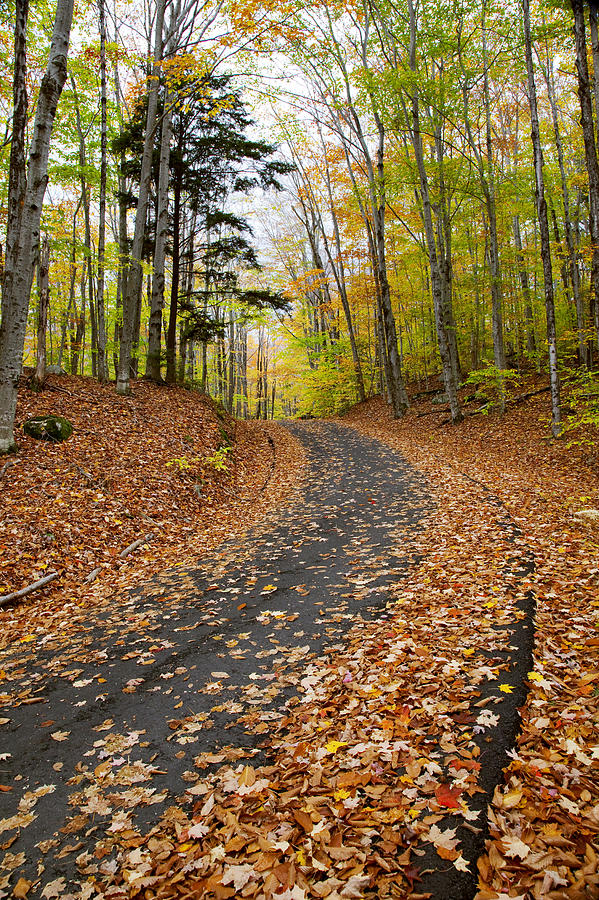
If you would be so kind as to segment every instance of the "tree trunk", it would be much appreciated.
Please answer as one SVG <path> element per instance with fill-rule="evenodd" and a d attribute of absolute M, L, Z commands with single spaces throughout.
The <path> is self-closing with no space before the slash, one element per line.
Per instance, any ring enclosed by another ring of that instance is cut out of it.
<path fill-rule="evenodd" d="M 439 175 L 439 197 L 437 217 L 438 250 L 440 277 L 443 293 L 443 317 L 447 325 L 447 335 L 453 373 L 455 383 L 458 384 L 461 378 L 461 373 L 457 337 L 457 329 L 453 309 L 453 275 L 452 252 L 452 237 L 449 204 L 446 191 L 444 167 L 444 145 L 442 128 L 438 127 L 435 134 L 435 142 Z"/>
<path fill-rule="evenodd" d="M 81 203 L 84 215 L 85 239 L 87 252 L 86 265 L 88 272 L 87 285 L 90 314 L 91 334 L 92 376 L 97 376 L 97 331 L 94 300 L 92 245 L 90 207 L 90 197 L 88 193 L 85 172 L 87 164 L 87 158 L 85 142 L 80 113 L 79 102 L 74 78 L 71 75 L 71 84 L 75 100 L 75 107 L 77 131 L 79 140 L 79 158 L 81 193 Z"/>
<path fill-rule="evenodd" d="M 38 310 L 37 333 L 36 362 L 36 369 L 31 381 L 31 388 L 38 391 L 42 391 L 46 376 L 46 340 L 49 300 L 49 274 L 50 252 L 48 237 L 46 234 L 41 245 L 38 270 Z"/>
<path fill-rule="evenodd" d="M 564 161 L 563 147 L 559 125 L 558 110 L 555 95 L 554 82 L 551 69 L 551 58 L 547 48 L 547 69 L 545 76 L 550 104 L 561 182 L 566 244 L 569 262 L 569 274 L 572 287 L 572 294 L 576 311 L 578 338 L 578 348 L 579 362 L 587 365 L 591 362 L 588 358 L 588 348 L 585 332 L 585 316 L 584 301 L 581 290 L 580 279 L 580 272 L 571 221 L 569 191 Z"/>
<path fill-rule="evenodd" d="M 172 135 L 172 115 L 171 106 L 173 94 L 167 89 L 165 90 L 160 151 L 159 176 L 157 200 L 157 215 L 151 302 L 145 377 L 157 382 L 161 380 L 160 374 L 162 321 L 164 302 L 166 245 L 168 230 L 168 199 L 169 177 L 170 147 Z"/>
<path fill-rule="evenodd" d="M 138 203 L 136 212 L 134 236 L 131 250 L 126 292 L 123 298 L 123 321 L 119 365 L 116 386 L 117 394 L 126 395 L 130 393 L 130 372 L 133 342 L 136 329 L 136 315 L 141 301 L 142 279 L 143 273 L 141 263 L 144 236 L 146 225 L 153 151 L 154 147 L 157 116 L 159 77 L 159 67 L 163 51 L 163 41 L 165 0 L 157 0 L 155 25 L 153 70 L 148 89 L 148 105 L 141 168 Z"/>
<path fill-rule="evenodd" d="M 99 6 L 100 48 L 100 82 L 101 86 L 100 107 L 100 167 L 98 244 L 96 303 L 97 317 L 97 376 L 102 383 L 108 380 L 108 374 L 106 352 L 106 334 L 104 293 L 105 283 L 105 253 L 106 207 L 107 155 L 107 89 L 106 66 L 106 32 L 104 0 L 98 0 Z"/>
<path fill-rule="evenodd" d="M 201 341 L 202 351 L 202 364 L 201 387 L 201 392 L 206 394 L 207 382 L 207 340 Z M 208 303 L 208 299 L 210 288 L 210 277 L 208 263 L 205 267 L 204 280 L 203 317 L 205 322 L 207 317 Z M 206 238 L 207 250 L 210 251 L 210 231 L 208 228 Z"/>
<path fill-rule="evenodd" d="M 329 208 L 333 227 L 336 255 L 336 261 L 335 265 L 329 252 L 329 259 L 332 266 L 338 289 L 347 326 L 359 400 L 363 402 L 366 398 L 363 374 L 357 346 L 355 333 L 347 291 L 345 276 L 345 272 L 339 227 L 333 198 L 328 161 L 326 154 L 326 148 L 323 142 L 323 149 L 325 157 L 325 167 L 326 183 L 329 202 Z"/>
<path fill-rule="evenodd" d="M 178 311 L 180 273 L 181 235 L 181 173 L 177 170 L 173 193 L 173 227 L 172 250 L 172 266 L 170 296 L 169 319 L 166 346 L 166 381 L 170 384 L 174 383 L 176 375 L 176 330 Z"/>
<path fill-rule="evenodd" d="M 591 285 L 591 305 L 592 317 L 595 326 L 597 347 L 599 348 L 599 165 L 597 157 L 593 118 L 592 101 L 587 59 L 586 35 L 583 0 L 570 0 L 574 16 L 574 32 L 576 48 L 576 64 L 582 128 L 585 151 L 585 157 L 589 183 L 589 229 L 592 248 Z"/>
<path fill-rule="evenodd" d="M 435 321 L 445 389 L 449 400 L 452 421 L 457 424 L 463 417 L 460 407 L 448 335 L 448 324 L 444 318 L 445 305 L 433 225 L 428 179 L 425 165 L 420 121 L 418 85 L 414 84 L 412 96 L 412 111 L 411 134 L 419 178 L 426 240 L 428 250 Z M 413 72 L 417 73 L 416 56 L 416 18 L 412 0 L 408 0 L 408 7 L 410 22 L 410 66 Z"/>
<path fill-rule="evenodd" d="M 532 306 L 532 302 L 529 279 L 524 259 L 519 217 L 517 214 L 513 218 L 513 231 L 519 277 L 524 304 L 524 315 L 526 324 L 527 344 L 527 352 L 532 358 L 536 353 L 536 344 Z"/>
<path fill-rule="evenodd" d="M 497 227 L 496 201 L 495 192 L 494 164 L 492 152 L 491 118 L 487 52 L 486 41 L 486 6 L 487 0 L 483 0 L 482 7 L 483 88 L 484 97 L 486 133 L 486 155 L 487 173 L 483 181 L 483 187 L 487 208 L 489 231 L 489 254 L 491 281 L 492 309 L 492 328 L 494 355 L 494 362 L 497 369 L 505 369 L 506 365 L 503 332 L 503 318 L 502 313 L 503 297 L 502 278 Z"/>
<path fill-rule="evenodd" d="M 228 364 L 228 375 L 227 408 L 230 413 L 233 414 L 233 404 L 235 389 L 235 379 L 236 371 L 235 364 L 236 358 L 235 335 L 233 312 L 229 309 L 228 336 L 229 341 Z"/>
<path fill-rule="evenodd" d="M 595 0 L 589 3 L 589 17 L 591 41 L 593 68 L 595 119 L 595 124 L 597 131 L 597 137 L 599 140 L 599 31 L 598 24 L 599 10 Z"/>
<path fill-rule="evenodd" d="M 13 174 L 17 174 L 19 184 L 8 189 L 14 196 L 23 198 L 22 215 L 16 243 L 12 252 L 14 263 L 11 267 L 9 282 L 5 280 L 2 301 L 2 322 L 0 328 L 0 453 L 14 451 L 14 422 L 16 407 L 18 382 L 21 370 L 35 254 L 39 241 L 39 233 L 42 205 L 47 183 L 47 169 L 51 134 L 58 103 L 67 75 L 67 59 L 74 0 L 58 0 L 48 63 L 41 85 L 37 105 L 26 180 L 26 188 L 23 193 L 20 178 L 21 167 L 17 157 Z M 18 100 L 22 93 L 20 81 L 23 73 L 20 65 L 15 73 Z M 24 52 L 24 44 L 19 46 L 19 56 Z M 16 35 L 16 41 L 22 39 Z"/>
<path fill-rule="evenodd" d="M 13 280 L 18 252 L 27 180 L 25 146 L 28 106 L 27 86 L 26 82 L 27 72 L 26 45 L 29 0 L 16 0 L 15 11 L 15 30 L 14 53 L 12 138 L 10 148 L 8 196 L 8 212 L 5 261 L 2 288 L 2 306 L 3 318 L 6 311 L 5 306 L 12 292 Z"/>
<path fill-rule="evenodd" d="M 86 321 L 86 282 L 85 269 L 82 268 L 80 283 L 81 304 L 77 321 L 76 335 L 75 340 L 75 349 L 73 355 L 72 374 L 77 375 L 83 372 L 85 360 L 85 343 Z"/>
<path fill-rule="evenodd" d="M 529 101 L 531 117 L 531 136 L 533 147 L 535 175 L 535 195 L 541 242 L 541 254 L 543 271 L 548 344 L 552 407 L 552 432 L 554 437 L 559 436 L 561 428 L 560 387 L 557 366 L 557 351 L 553 283 L 549 226 L 544 188 L 543 157 L 539 126 L 530 29 L 529 0 L 522 0 Z"/>
<path fill-rule="evenodd" d="M 380 292 L 381 310 L 391 379 L 388 385 L 391 397 L 391 404 L 394 417 L 400 418 L 410 406 L 402 376 L 395 319 L 392 308 L 386 261 L 385 236 L 385 217 L 386 203 L 384 173 L 384 129 L 381 121 L 377 121 L 377 128 L 379 136 L 377 151 L 377 174 L 376 181 L 369 177 L 369 187 L 371 198 L 378 279 Z"/>

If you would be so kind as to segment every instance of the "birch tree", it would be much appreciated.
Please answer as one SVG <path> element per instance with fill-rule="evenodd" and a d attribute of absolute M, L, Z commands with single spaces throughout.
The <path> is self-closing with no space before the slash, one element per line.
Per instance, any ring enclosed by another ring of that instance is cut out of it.
<path fill-rule="evenodd" d="M 58 0 L 47 67 L 40 87 L 26 173 L 25 168 L 24 137 L 27 105 L 26 84 L 26 43 L 27 1 L 17 0 L 15 35 L 15 66 L 13 80 L 14 113 L 13 120 L 16 143 L 11 149 L 11 168 L 9 180 L 9 226 L 10 238 L 7 242 L 6 268 L 2 294 L 2 321 L 0 327 L 0 454 L 15 450 L 14 429 L 18 381 L 20 376 L 35 257 L 39 243 L 39 235 L 42 207 L 47 184 L 47 173 L 51 134 L 60 97 L 67 75 L 67 64 L 74 0 Z"/>

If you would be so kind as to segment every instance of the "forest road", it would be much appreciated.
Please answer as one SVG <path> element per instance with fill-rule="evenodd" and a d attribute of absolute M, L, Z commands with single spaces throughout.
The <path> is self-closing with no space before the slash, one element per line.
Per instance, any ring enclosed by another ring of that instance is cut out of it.
<path fill-rule="evenodd" d="M 411 561 L 402 545 L 432 507 L 424 481 L 394 451 L 343 426 L 311 422 L 288 426 L 307 448 L 309 467 L 301 499 L 280 511 L 273 526 L 227 544 L 199 568 L 171 569 L 103 610 L 99 619 L 62 635 L 51 633 L 5 651 L 0 667 L 17 675 L 2 687 L 14 696 L 44 698 L 34 705 L 0 704 L 0 717 L 10 720 L 1 727 L 0 783 L 12 789 L 0 794 L 0 820 L 5 819 L 0 843 L 17 835 L 0 870 L 0 894 L 22 877 L 35 882 L 27 897 L 41 896 L 45 884 L 64 877 L 63 896 L 87 879 L 80 854 L 96 845 L 102 832 L 129 813 L 138 828 L 158 819 L 162 810 L 186 789 L 182 774 L 193 768 L 193 756 L 225 746 L 252 749 L 264 741 L 264 734 L 251 734 L 251 725 L 282 718 L 286 699 L 295 693 L 295 674 L 343 640 L 350 623 L 382 615 L 389 583 L 403 576 Z M 95 771 L 104 762 L 113 771 L 108 798 Z M 100 864 L 110 866 L 110 854 Z"/>
<path fill-rule="evenodd" d="M 383 617 L 390 584 L 403 578 L 413 560 L 407 546 L 434 507 L 425 482 L 400 456 L 377 441 L 335 423 L 309 422 L 288 425 L 306 447 L 309 466 L 300 496 L 275 515 L 271 524 L 226 544 L 197 567 L 171 568 L 126 597 L 116 597 L 95 617 L 60 634 L 48 632 L 4 652 L 0 665 L 10 676 L 2 685 L 12 700 L 1 708 L 0 783 L 10 790 L 0 792 L 0 841 L 6 852 L 0 866 L 0 897 L 22 877 L 34 883 L 26 897 L 87 897 L 82 888 L 93 874 L 108 874 L 117 867 L 109 836 L 132 826 L 144 832 L 199 775 L 193 760 L 201 753 L 223 750 L 225 758 L 260 762 L 270 723 L 284 717 L 286 700 L 295 695 L 305 666 L 344 646 L 344 635 L 357 621 Z M 461 887 L 443 897 L 462 897 Z M 23 698 L 41 702 L 20 705 Z"/>

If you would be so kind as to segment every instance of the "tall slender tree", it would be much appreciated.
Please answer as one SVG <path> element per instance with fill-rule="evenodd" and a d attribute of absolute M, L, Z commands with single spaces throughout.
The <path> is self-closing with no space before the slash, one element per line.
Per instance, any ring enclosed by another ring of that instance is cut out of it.
<path fill-rule="evenodd" d="M 544 166 L 538 114 L 537 97 L 533 63 L 529 0 L 522 0 L 524 39 L 527 72 L 528 92 L 531 120 L 531 136 L 533 148 L 535 177 L 535 194 L 540 235 L 545 299 L 546 324 L 549 353 L 549 365 L 552 407 L 552 432 L 555 437 L 559 436 L 561 428 L 560 387 L 558 367 L 554 296 L 550 237 L 544 181 L 543 165 Z"/>
<path fill-rule="evenodd" d="M 14 431 L 18 381 L 20 376 L 35 258 L 39 242 L 40 221 L 46 187 L 51 135 L 59 99 L 67 76 L 67 64 L 74 0 L 58 0 L 47 67 L 40 87 L 27 168 L 25 177 L 24 128 L 27 104 L 26 95 L 26 42 L 27 4 L 18 0 L 16 8 L 14 89 L 14 132 L 17 141 L 14 158 L 11 151 L 11 167 L 9 179 L 9 194 L 11 209 L 9 213 L 10 243 L 10 261 L 7 254 L 7 270 L 4 280 L 2 298 L 2 321 L 0 327 L 0 453 L 10 452 L 15 448 Z"/>

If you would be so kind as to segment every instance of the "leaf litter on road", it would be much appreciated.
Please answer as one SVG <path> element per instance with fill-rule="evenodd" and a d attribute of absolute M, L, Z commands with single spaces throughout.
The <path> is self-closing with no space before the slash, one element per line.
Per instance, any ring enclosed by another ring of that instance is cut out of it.
<path fill-rule="evenodd" d="M 235 745 L 199 754 L 185 777 L 189 789 L 151 828 L 143 828 L 121 813 L 99 838 L 94 851 L 79 854 L 80 896 L 119 897 L 347 897 L 422 897 L 431 864 L 447 879 L 451 870 L 468 879 L 476 858 L 463 851 L 482 848 L 488 797 L 482 784 L 485 747 L 496 742 L 504 703 L 511 701 L 510 658 L 514 629 L 528 617 L 523 604 L 533 590 L 538 602 L 538 639 L 518 745 L 511 753 L 505 784 L 497 786 L 489 814 L 491 837 L 479 862 L 479 897 L 589 897 L 597 882 L 596 754 L 591 714 L 596 710 L 595 676 L 583 662 L 595 639 L 586 619 L 555 591 L 555 579 L 563 592 L 574 565 L 584 574 L 585 534 L 572 536 L 573 560 L 556 557 L 550 538 L 564 511 L 551 509 L 552 521 L 541 536 L 507 497 L 517 528 L 506 528 L 505 516 L 486 492 L 422 445 L 421 437 L 385 424 L 383 415 L 367 413 L 357 425 L 402 450 L 426 474 L 438 506 L 426 509 L 429 527 L 381 550 L 356 533 L 351 540 L 348 597 L 367 599 L 392 557 L 417 560 L 408 578 L 383 586 L 388 608 L 372 621 L 335 607 L 323 610 L 333 646 L 312 657 L 309 646 L 297 655 L 297 641 L 280 642 L 278 628 L 292 629 L 281 609 L 261 612 L 271 630 L 273 668 L 248 678 L 247 711 L 231 710 L 247 733 L 266 734 L 267 754 Z M 90 769 L 75 777 L 87 785 L 73 806 L 82 810 L 109 808 L 103 778 Z M 191 740 L 213 723 L 193 717 L 181 728 Z M 264 703 L 292 693 L 266 724 L 261 717 Z M 117 736 L 114 745 L 104 744 L 101 753 L 122 753 L 128 736 Z M 135 769 L 142 784 L 157 777 L 148 762 Z M 248 639 L 241 632 L 220 649 L 234 653 Z M 459 443 L 453 457 L 471 474 L 478 474 L 470 457 L 458 457 Z M 223 693 L 222 670 L 213 669 L 221 678 L 200 690 Z M 536 569 L 528 572 L 518 565 L 533 549 Z M 592 578 L 575 587 L 592 602 Z M 222 627 L 224 594 L 212 617 Z M 93 821 L 76 811 L 80 830 Z M 144 736 L 138 733 L 130 746 L 143 748 Z M 139 618 L 139 634 L 155 626 Z"/>

